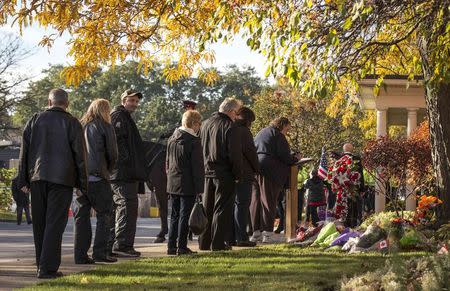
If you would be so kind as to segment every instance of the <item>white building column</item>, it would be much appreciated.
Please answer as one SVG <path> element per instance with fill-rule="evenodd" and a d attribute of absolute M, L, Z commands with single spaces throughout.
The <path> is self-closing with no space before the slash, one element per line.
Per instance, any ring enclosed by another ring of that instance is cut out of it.
<path fill-rule="evenodd" d="M 407 108 L 407 136 L 409 137 L 416 128 L 417 126 L 417 114 L 418 108 Z M 414 185 L 407 185 L 406 188 L 406 194 L 409 195 L 406 200 L 405 207 L 406 210 L 414 211 L 416 208 L 416 201 L 414 193 L 412 193 L 414 189 Z"/>
<path fill-rule="evenodd" d="M 375 211 L 376 213 L 384 211 L 385 207 L 386 195 L 386 184 L 380 180 L 380 175 L 378 171 L 375 186 Z M 376 133 L 377 137 L 386 136 L 387 134 L 387 108 L 376 108 L 377 118 L 377 131 Z"/>

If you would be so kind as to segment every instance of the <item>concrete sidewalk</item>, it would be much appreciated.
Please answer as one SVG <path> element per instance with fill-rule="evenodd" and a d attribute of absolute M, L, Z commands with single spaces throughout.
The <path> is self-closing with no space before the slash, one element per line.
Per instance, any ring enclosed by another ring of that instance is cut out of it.
<path fill-rule="evenodd" d="M 10 290 L 41 282 L 42 280 L 36 278 L 35 256 L 32 230 L 32 225 L 23 224 L 19 226 L 14 223 L 0 222 L 0 290 Z M 156 235 L 159 231 L 159 219 L 145 218 L 138 219 L 138 226 L 135 244 L 136 249 L 142 252 L 142 257 L 154 257 L 166 255 L 167 247 L 166 243 L 158 244 L 152 243 Z M 85 271 L 100 265 L 75 265 L 73 259 L 73 219 L 70 218 L 63 237 L 62 252 L 62 261 L 60 269 L 65 275 Z M 92 219 L 93 226 L 95 226 L 95 219 Z M 121 258 L 119 261 L 126 260 L 130 260 Z M 93 227 L 93 233 L 95 233 L 95 227 Z"/>

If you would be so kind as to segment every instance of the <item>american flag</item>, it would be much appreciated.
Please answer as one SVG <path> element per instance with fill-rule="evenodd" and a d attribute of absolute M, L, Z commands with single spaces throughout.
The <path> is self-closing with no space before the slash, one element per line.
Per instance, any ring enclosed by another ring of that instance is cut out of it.
<path fill-rule="evenodd" d="M 319 166 L 318 172 L 318 176 L 324 180 L 327 178 L 328 172 L 327 160 L 326 155 L 326 150 L 324 146 L 322 149 L 322 153 Z"/>

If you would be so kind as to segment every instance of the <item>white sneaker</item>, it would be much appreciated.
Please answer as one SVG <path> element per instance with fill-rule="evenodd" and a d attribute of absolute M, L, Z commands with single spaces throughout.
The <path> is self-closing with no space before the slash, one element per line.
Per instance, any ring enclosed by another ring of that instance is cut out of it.
<path fill-rule="evenodd" d="M 252 242 L 260 242 L 262 238 L 261 232 L 258 230 L 256 231 L 254 231 L 252 236 L 251 236 L 249 240 Z"/>

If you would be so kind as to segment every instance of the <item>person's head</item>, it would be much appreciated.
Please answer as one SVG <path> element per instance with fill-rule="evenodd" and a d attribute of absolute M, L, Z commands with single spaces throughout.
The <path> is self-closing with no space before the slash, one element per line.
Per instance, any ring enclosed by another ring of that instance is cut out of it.
<path fill-rule="evenodd" d="M 318 170 L 315 168 L 311 170 L 310 173 L 310 178 L 313 178 L 318 177 Z"/>
<path fill-rule="evenodd" d="M 353 151 L 353 145 L 350 143 L 345 143 L 343 146 L 343 151 L 345 152 L 352 153 Z"/>
<path fill-rule="evenodd" d="M 249 108 L 244 106 L 239 109 L 237 113 L 237 118 L 238 120 L 242 120 L 245 125 L 246 126 L 250 128 L 253 121 L 255 121 L 255 115 L 253 111 Z"/>
<path fill-rule="evenodd" d="M 191 100 L 183 100 L 183 109 L 186 110 L 195 110 L 197 103 Z"/>
<path fill-rule="evenodd" d="M 137 109 L 140 99 L 143 97 L 142 93 L 136 91 L 132 89 L 127 89 L 121 96 L 121 100 L 122 104 L 128 112 L 133 113 Z"/>
<path fill-rule="evenodd" d="M 110 112 L 111 110 L 109 101 L 105 99 L 97 99 L 93 101 L 92 102 L 87 111 L 81 119 L 81 124 L 84 126 L 90 122 L 94 120 L 101 120 L 105 122 L 110 124 L 111 123 Z"/>
<path fill-rule="evenodd" d="M 227 115 L 228 116 L 234 121 L 236 118 L 238 110 L 242 107 L 242 103 L 241 101 L 237 99 L 232 97 L 228 97 L 220 104 L 219 108 L 219 112 Z"/>
<path fill-rule="evenodd" d="M 279 118 L 275 118 L 270 124 L 272 126 L 278 129 L 279 131 L 285 135 L 286 135 L 288 131 L 290 128 L 290 121 L 285 117 L 277 117 Z"/>
<path fill-rule="evenodd" d="M 68 94 L 65 90 L 58 88 L 54 89 L 52 89 L 49 93 L 48 102 L 48 106 L 51 107 L 59 107 L 65 109 L 67 109 L 68 105 L 69 105 Z"/>
<path fill-rule="evenodd" d="M 191 129 L 195 131 L 193 132 L 198 132 L 199 128 L 200 129 L 202 117 L 198 111 L 194 110 L 187 110 L 187 111 L 183 113 L 182 120 L 182 126 L 186 128 L 190 128 Z"/>

